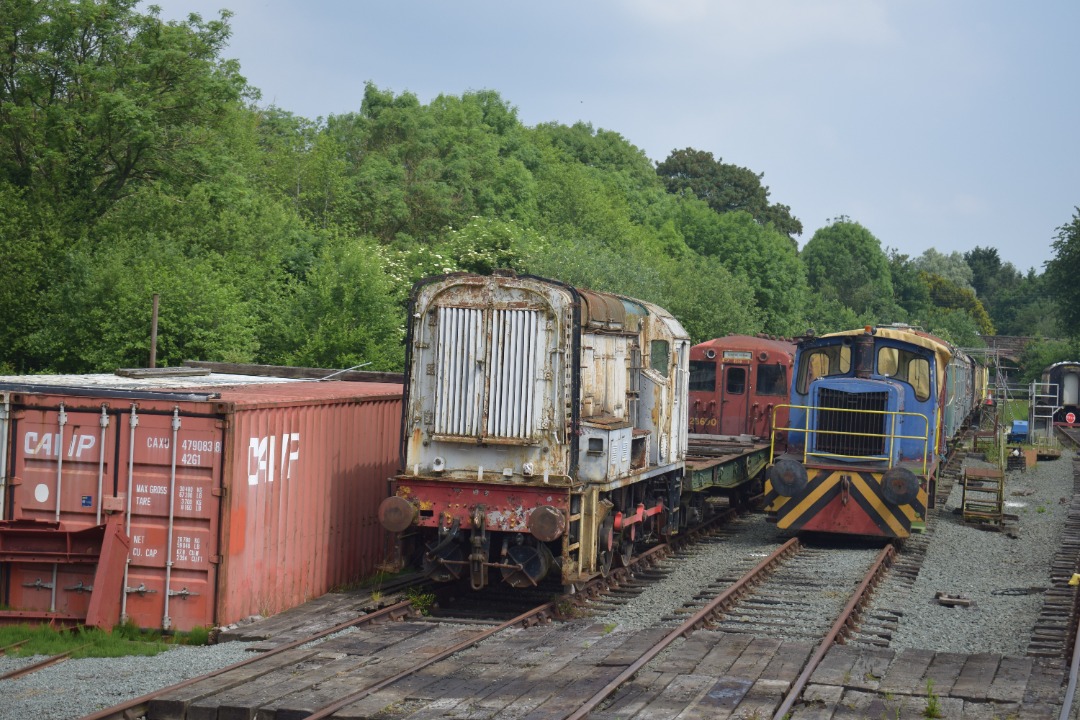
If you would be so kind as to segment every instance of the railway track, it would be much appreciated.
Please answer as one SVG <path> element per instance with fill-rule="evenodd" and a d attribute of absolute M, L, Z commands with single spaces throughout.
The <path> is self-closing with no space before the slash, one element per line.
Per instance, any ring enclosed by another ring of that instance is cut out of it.
<path fill-rule="evenodd" d="M 412 610 L 409 602 L 400 602 L 381 610 L 332 627 L 288 643 L 250 659 L 87 716 L 84 720 L 127 720 L 136 716 L 154 719 L 200 717 L 252 717 L 256 711 L 265 717 L 325 718 L 386 687 L 512 627 L 550 621 L 552 603 L 546 603 L 496 626 L 459 626 L 451 629 L 418 619 L 408 620 Z M 393 647 L 395 652 L 389 660 L 372 660 L 376 652 Z M 342 632 L 364 627 L 372 632 Z M 380 629 L 379 623 L 398 621 Z"/>

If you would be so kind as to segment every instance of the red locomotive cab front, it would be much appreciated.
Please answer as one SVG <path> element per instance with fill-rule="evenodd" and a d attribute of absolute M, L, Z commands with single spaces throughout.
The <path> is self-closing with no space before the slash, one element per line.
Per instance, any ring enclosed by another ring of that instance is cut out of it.
<path fill-rule="evenodd" d="M 794 346 L 786 341 L 746 336 L 732 335 L 696 345 L 691 349 L 689 393 L 689 433 L 710 435 L 768 437 L 773 425 L 775 410 L 777 426 L 786 425 L 786 410 L 777 408 L 787 403 Z"/>

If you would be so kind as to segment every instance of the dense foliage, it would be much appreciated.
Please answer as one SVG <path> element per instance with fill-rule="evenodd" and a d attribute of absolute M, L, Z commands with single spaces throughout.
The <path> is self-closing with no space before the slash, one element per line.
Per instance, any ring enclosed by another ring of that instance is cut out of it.
<path fill-rule="evenodd" d="M 229 33 L 228 16 L 168 23 L 129 0 L 0 0 L 0 314 L 0 367 L 7 371 L 93 371 L 147 363 L 151 296 L 161 295 L 158 361 L 167 365 L 195 359 L 400 370 L 405 306 L 410 283 L 428 274 L 508 268 L 653 301 L 677 315 L 697 342 L 730 332 L 790 335 L 846 329 L 866 323 L 903 322 L 920 325 L 964 346 L 979 344 L 979 334 L 1053 335 L 1058 307 L 1066 332 L 1080 336 L 1076 278 L 1080 265 L 1080 215 L 1060 230 L 1048 274 L 1024 276 L 989 247 L 946 256 L 931 250 L 915 259 L 885 249 L 868 228 L 844 216 L 815 231 L 800 254 L 795 239 L 804 229 L 788 206 L 773 202 L 761 173 L 724 163 L 709 152 L 685 147 L 656 165 L 621 135 L 584 124 L 523 126 L 513 106 L 491 89 L 424 102 L 367 84 L 356 111 L 313 121 L 260 102 L 234 62 L 221 58 Z"/>

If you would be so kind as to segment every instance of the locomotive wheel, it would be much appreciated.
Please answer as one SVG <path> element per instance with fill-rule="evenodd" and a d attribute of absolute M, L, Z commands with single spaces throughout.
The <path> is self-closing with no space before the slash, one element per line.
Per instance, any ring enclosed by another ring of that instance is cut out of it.
<path fill-rule="evenodd" d="M 614 554 L 613 550 L 614 542 L 614 518 L 610 513 L 601 523 L 598 530 L 597 549 L 597 566 L 602 576 L 607 577 L 610 572 L 613 562 Z"/>
<path fill-rule="evenodd" d="M 632 561 L 634 556 L 634 542 L 628 539 L 621 542 L 619 548 L 619 556 L 622 567 L 628 567 Z"/>
<path fill-rule="evenodd" d="M 535 545 L 518 545 L 510 547 L 507 554 L 509 562 L 520 566 L 520 568 L 501 568 L 502 577 L 511 587 L 520 588 L 535 587 L 547 574 L 554 562 L 553 554 L 543 542 Z"/>

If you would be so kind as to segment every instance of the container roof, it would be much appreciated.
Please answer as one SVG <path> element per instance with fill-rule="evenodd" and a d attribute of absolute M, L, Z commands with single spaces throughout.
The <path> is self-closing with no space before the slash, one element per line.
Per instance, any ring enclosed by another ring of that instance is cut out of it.
<path fill-rule="evenodd" d="M 95 394 L 136 393 L 151 397 L 156 393 L 170 396 L 181 393 L 207 397 L 187 399 L 217 399 L 241 405 L 252 403 L 261 404 L 280 402 L 289 403 L 365 397 L 402 397 L 401 384 L 388 383 L 301 379 L 211 372 L 192 368 L 170 368 L 171 372 L 141 373 L 134 377 L 117 374 L 47 375 L 28 375 L 0 376 L 0 391 L 46 394 L 91 396 Z"/>

